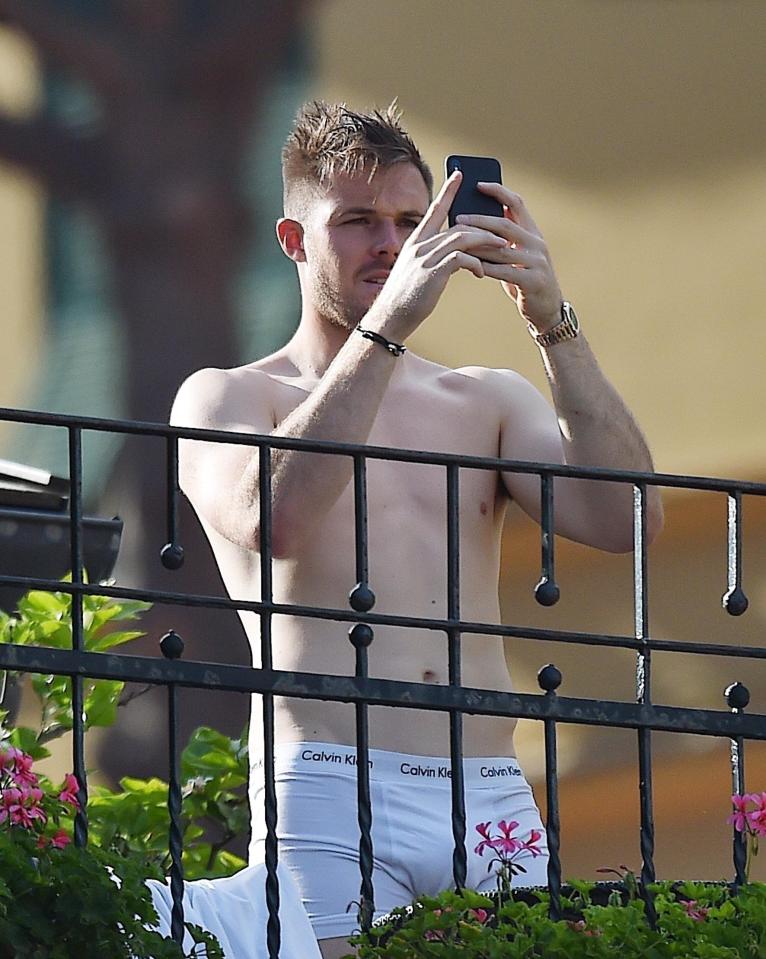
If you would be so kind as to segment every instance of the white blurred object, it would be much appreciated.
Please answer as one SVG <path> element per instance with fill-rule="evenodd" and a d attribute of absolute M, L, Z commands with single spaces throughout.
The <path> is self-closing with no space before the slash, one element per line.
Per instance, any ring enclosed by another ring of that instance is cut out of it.
<path fill-rule="evenodd" d="M 268 959 L 266 936 L 268 916 L 265 894 L 266 868 L 262 864 L 246 867 L 233 876 L 211 880 L 207 879 L 184 882 L 184 921 L 200 926 L 217 937 L 227 959 Z M 289 872 L 281 864 L 278 868 L 280 900 L 279 912 L 281 932 L 280 959 L 321 959 L 321 954 L 307 914 L 301 902 L 297 887 Z M 158 930 L 165 936 L 170 936 L 172 909 L 173 904 L 169 884 L 150 879 L 148 883 L 159 918 Z M 186 932 L 183 945 L 185 951 L 190 950 L 194 944 L 190 935 Z"/>

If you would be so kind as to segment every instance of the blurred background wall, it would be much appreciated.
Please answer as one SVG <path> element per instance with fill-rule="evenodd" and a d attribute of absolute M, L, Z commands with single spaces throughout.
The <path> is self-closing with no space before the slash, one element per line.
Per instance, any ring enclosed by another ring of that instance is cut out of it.
<path fill-rule="evenodd" d="M 506 183 L 522 194 L 547 239 L 566 296 L 574 302 L 599 360 L 643 425 L 660 471 L 765 480 L 763 357 L 766 353 L 766 273 L 762 265 L 766 216 L 766 128 L 758 117 L 766 92 L 763 50 L 766 7 L 760 0 L 509 0 L 463 5 L 392 0 L 384 7 L 359 0 L 326 0 L 305 5 L 252 104 L 252 149 L 242 151 L 243 194 L 254 216 L 234 295 L 235 362 L 262 356 L 289 337 L 298 316 L 294 277 L 271 238 L 279 201 L 278 150 L 299 101 L 316 95 L 364 108 L 398 99 L 409 128 L 440 179 L 444 155 L 455 152 L 498 156 Z M 0 403 L 98 415 L 128 413 L 124 336 L 129 325 L 110 293 L 100 227 L 75 201 L 61 199 L 10 165 L 1 167 L 0 267 L 6 304 L 0 320 L 6 374 L 0 382 Z M 726 586 L 725 498 L 713 494 L 667 493 L 667 529 L 649 554 L 650 628 L 656 637 L 762 646 L 766 619 L 766 508 L 759 499 L 745 503 L 745 586 L 751 604 L 745 616 L 733 620 L 719 605 Z M 561 727 L 564 872 L 589 876 L 598 866 L 639 865 L 635 735 Z M 658 874 L 719 878 L 731 872 L 727 816 L 730 781 L 726 744 L 698 737 L 655 736 Z M 562 600 L 552 609 L 537 608 L 531 593 L 539 574 L 539 537 L 527 519 L 512 511 L 506 530 L 502 594 L 505 617 L 513 623 L 632 634 L 631 561 L 561 542 L 557 555 Z M 460 275 L 410 345 L 443 364 L 512 367 L 545 390 L 539 358 L 514 310 L 497 286 Z M 534 690 L 536 669 L 553 660 L 565 673 L 561 694 L 632 698 L 635 666 L 632 654 L 513 641 L 507 655 L 520 689 Z M 677 705 L 723 707 L 722 688 L 740 678 L 752 689 L 752 710 L 765 712 L 766 677 L 759 663 L 715 657 L 654 657 L 655 699 Z M 91 507 L 130 517 L 117 577 L 125 583 L 172 581 L 156 567 L 162 537 L 133 534 L 142 514 L 119 481 L 120 449 L 103 447 L 91 460 Z M 62 108 L 61 74 L 36 58 L 33 47 L 9 27 L 0 36 L 0 107 L 21 117 L 44 98 Z M 193 656 L 248 661 L 236 622 L 213 625 L 181 624 Z M 22 431 L 1 430 L 0 455 L 61 471 L 62 447 Z M 245 706 L 188 697 L 188 725 L 214 714 L 235 729 Z M 159 700 L 121 722 L 128 744 L 142 744 L 162 715 Z M 541 731 L 525 722 L 519 736 L 519 753 L 533 780 L 541 777 Z M 163 421 L 172 385 L 150 383 L 144 416 Z M 757 745 L 748 754 L 749 788 L 766 789 L 766 753 Z M 155 611 L 153 639 L 178 619 L 176 610 Z M 209 563 L 200 560 L 188 583 L 212 583 Z M 182 324 L 161 349 L 185 351 Z M 87 375 L 70 375 L 85 354 Z M 211 316 L 209 337 L 215 340 L 218 320 Z M 197 535 L 187 514 L 186 536 Z M 253 36 L 252 57 L 262 50 Z"/>

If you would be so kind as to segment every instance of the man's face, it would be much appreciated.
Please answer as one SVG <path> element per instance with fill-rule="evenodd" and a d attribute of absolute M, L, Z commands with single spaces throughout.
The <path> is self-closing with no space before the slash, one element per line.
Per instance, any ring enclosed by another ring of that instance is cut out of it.
<path fill-rule="evenodd" d="M 404 162 L 379 170 L 369 183 L 366 173 L 352 177 L 339 174 L 319 196 L 304 223 L 304 246 L 306 257 L 303 291 L 321 318 L 336 326 L 351 330 L 359 323 L 374 302 L 404 243 L 424 215 L 429 205 L 428 190 L 421 174 L 413 164 Z"/>

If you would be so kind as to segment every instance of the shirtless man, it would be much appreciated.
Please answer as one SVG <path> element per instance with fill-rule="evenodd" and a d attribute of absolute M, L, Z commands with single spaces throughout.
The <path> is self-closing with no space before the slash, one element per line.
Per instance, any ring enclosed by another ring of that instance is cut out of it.
<path fill-rule="evenodd" d="M 300 113 L 283 153 L 284 213 L 276 228 L 281 249 L 296 264 L 302 297 L 301 325 L 286 346 L 269 357 L 236 369 L 202 369 L 182 384 L 171 417 L 178 425 L 523 460 L 651 471 L 653 464 L 640 430 L 598 365 L 562 296 L 544 240 L 520 197 L 497 183 L 482 188 L 505 207 L 504 217 L 466 217 L 452 229 L 443 226 L 461 177 L 454 173 L 432 201 L 432 176 L 393 110 L 366 115 L 315 102 Z M 353 705 L 276 697 L 275 706 L 280 857 L 295 874 L 325 957 L 342 955 L 358 919 L 348 903 L 359 898 Z M 378 912 L 451 885 L 451 851 L 448 718 L 439 712 L 373 706 L 370 716 L 375 901 Z M 348 457 L 273 450 L 273 598 L 278 602 L 346 609 L 355 578 L 352 464 Z M 376 613 L 447 617 L 445 473 L 443 467 L 368 460 L 369 581 L 376 595 Z M 512 371 L 468 367 L 452 371 L 397 347 L 433 312 L 449 280 L 459 269 L 501 285 L 536 338 L 550 382 L 555 410 L 528 382 Z M 180 480 L 209 537 L 230 595 L 249 599 L 259 598 L 258 451 L 242 446 L 183 442 Z M 460 478 L 461 615 L 466 621 L 499 622 L 498 581 L 502 521 L 510 498 L 536 519 L 539 515 L 539 477 L 463 469 Z M 465 717 L 464 736 L 467 823 L 517 819 L 521 838 L 542 825 L 531 793 L 514 758 L 512 718 Z M 556 480 L 556 532 L 609 551 L 632 550 L 632 489 L 625 485 Z M 276 615 L 273 623 L 274 665 L 277 669 L 352 674 L 353 652 L 343 623 Z M 446 638 L 435 631 L 377 627 L 369 653 L 370 676 L 433 683 L 446 683 Z M 488 689 L 511 689 L 502 642 L 497 636 L 463 637 L 463 684 Z M 251 736 L 253 815 L 252 859 L 263 855 L 260 709 L 254 709 Z M 494 882 L 469 844 L 468 886 Z M 662 506 L 653 488 L 648 498 L 648 534 L 652 538 L 662 525 Z M 546 883 L 545 858 L 528 856 L 526 883 Z M 258 663 L 259 619 L 246 612 L 241 615 Z"/>

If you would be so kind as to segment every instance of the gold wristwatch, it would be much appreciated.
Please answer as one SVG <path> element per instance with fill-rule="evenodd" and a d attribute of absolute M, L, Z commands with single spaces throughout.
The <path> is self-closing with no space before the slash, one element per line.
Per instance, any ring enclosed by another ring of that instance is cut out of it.
<path fill-rule="evenodd" d="M 564 341 L 576 338 L 580 331 L 580 323 L 573 307 L 568 301 L 563 301 L 561 308 L 561 320 L 549 330 L 543 333 L 538 333 L 532 324 L 528 322 L 528 331 L 538 346 L 542 348 L 548 348 Z"/>

